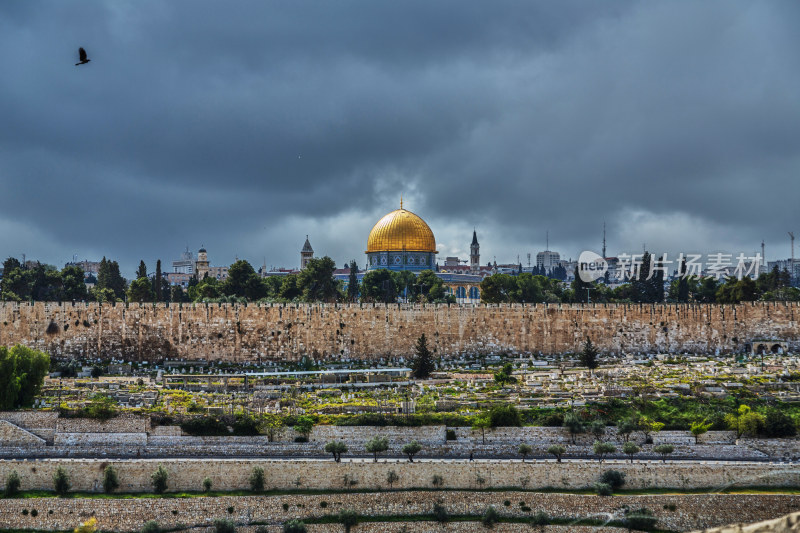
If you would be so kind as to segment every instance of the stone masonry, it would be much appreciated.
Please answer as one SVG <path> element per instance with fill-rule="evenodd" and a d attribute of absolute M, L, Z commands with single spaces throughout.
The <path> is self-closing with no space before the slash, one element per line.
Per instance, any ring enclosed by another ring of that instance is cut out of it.
<path fill-rule="evenodd" d="M 517 304 L 462 306 L 433 305 L 215 304 L 116 304 L 35 302 L 0 304 L 0 345 L 22 344 L 60 356 L 114 357 L 135 360 L 156 360 L 174 358 L 239 361 L 295 360 L 305 355 L 320 359 L 341 357 L 364 359 L 409 355 L 417 338 L 424 332 L 439 354 L 447 357 L 459 354 L 511 351 L 551 354 L 576 351 L 588 336 L 600 349 L 610 352 L 706 352 L 740 350 L 753 339 L 773 339 L 787 342 L 790 349 L 800 348 L 800 303 L 747 303 L 736 305 L 664 304 L 521 305 Z"/>

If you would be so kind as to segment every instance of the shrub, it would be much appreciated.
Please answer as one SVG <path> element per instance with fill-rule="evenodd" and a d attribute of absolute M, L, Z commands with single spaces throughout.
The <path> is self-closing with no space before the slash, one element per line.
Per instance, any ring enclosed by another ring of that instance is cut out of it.
<path fill-rule="evenodd" d="M 445 507 L 439 503 L 435 503 L 433 507 L 433 515 L 436 521 L 440 523 L 445 523 L 449 521 L 449 515 Z"/>
<path fill-rule="evenodd" d="M 617 490 L 623 486 L 625 482 L 625 473 L 615 470 L 606 470 L 600 477 L 600 482 L 609 485 L 613 490 Z"/>
<path fill-rule="evenodd" d="M 657 519 L 649 509 L 645 508 L 638 509 L 626 512 L 625 518 L 623 520 L 624 526 L 631 530 L 642 530 L 647 531 L 653 529 L 657 523 Z"/>
<path fill-rule="evenodd" d="M 4 493 L 4 497 L 14 497 L 20 491 L 21 482 L 20 478 L 16 470 L 12 470 L 9 474 L 6 479 Z"/>
<path fill-rule="evenodd" d="M 509 507 L 510 507 L 511 503 L 511 501 L 509 500 L 505 500 L 503 503 L 504 506 Z"/>
<path fill-rule="evenodd" d="M 533 526 L 544 526 L 549 524 L 550 520 L 549 515 L 542 511 L 539 511 L 533 515 L 530 520 L 530 524 Z"/>
<path fill-rule="evenodd" d="M 212 480 L 207 477 L 202 481 L 203 491 L 207 493 L 211 491 L 212 485 Z"/>
<path fill-rule="evenodd" d="M 161 533 L 161 529 L 158 522 L 152 520 L 145 523 L 140 531 L 143 533 Z"/>
<path fill-rule="evenodd" d="M 306 533 L 307 531 L 306 525 L 302 521 L 294 519 L 283 524 L 283 533 Z"/>
<path fill-rule="evenodd" d="M 254 467 L 249 478 L 249 484 L 252 491 L 256 492 L 260 492 L 264 490 L 265 480 L 264 472 L 263 468 L 259 467 Z"/>
<path fill-rule="evenodd" d="M 455 430 L 451 429 L 447 429 L 446 432 L 446 440 L 448 441 L 452 441 L 457 440 L 457 438 Z"/>
<path fill-rule="evenodd" d="M 69 491 L 71 487 L 70 479 L 68 474 L 64 468 L 59 466 L 54 474 L 53 479 L 54 489 L 56 493 L 60 496 L 65 496 Z"/>
<path fill-rule="evenodd" d="M 483 515 L 481 521 L 483 525 L 487 528 L 491 529 L 499 520 L 500 516 L 496 509 L 492 506 L 489 506 Z"/>
<path fill-rule="evenodd" d="M 387 474 L 387 482 L 391 490 L 393 483 L 398 481 L 399 480 L 399 476 L 398 475 L 394 470 L 390 470 Z"/>
<path fill-rule="evenodd" d="M 30 512 L 26 509 L 23 509 L 21 513 L 22 513 L 23 516 L 27 516 L 29 513 Z"/>
<path fill-rule="evenodd" d="M 230 434 L 225 423 L 215 417 L 208 416 L 194 418 L 187 420 L 180 425 L 181 429 L 189 435 L 198 436 L 226 436 Z"/>
<path fill-rule="evenodd" d="M 266 526 L 262 525 L 261 526 L 257 526 L 254 533 L 268 533 L 268 529 Z"/>
<path fill-rule="evenodd" d="M 595 483 L 594 486 L 595 493 L 600 496 L 611 496 L 613 493 L 612 487 L 606 483 Z"/>
<path fill-rule="evenodd" d="M 31 517 L 35 517 L 38 516 L 38 511 L 36 509 L 32 509 L 30 513 Z"/>
<path fill-rule="evenodd" d="M 103 479 L 103 488 L 105 493 L 111 493 L 119 487 L 119 482 L 117 473 L 115 469 L 109 464 L 104 470 Z"/>
<path fill-rule="evenodd" d="M 213 522 L 213 529 L 214 533 L 236 533 L 236 528 L 233 522 L 229 520 L 225 519 L 218 519 Z"/>
<path fill-rule="evenodd" d="M 443 486 L 443 480 L 442 476 L 437 474 L 438 475 L 433 475 L 431 482 L 434 487 L 438 488 L 442 486 Z"/>
<path fill-rule="evenodd" d="M 151 480 L 154 492 L 158 494 L 161 494 L 165 492 L 167 488 L 168 478 L 168 473 L 163 465 L 159 465 L 157 469 L 151 476 Z"/>
<path fill-rule="evenodd" d="M 306 443 L 309 441 L 307 436 L 298 436 L 294 438 L 294 442 L 297 443 Z"/>
<path fill-rule="evenodd" d="M 358 524 L 359 514 L 358 516 L 357 512 L 351 509 L 347 509 L 339 512 L 337 516 L 337 521 L 343 525 L 346 533 L 349 533 L 352 527 Z"/>
<path fill-rule="evenodd" d="M 319 503 L 320 508 L 327 508 L 328 504 L 326 500 L 325 502 L 324 500 Z"/>
<path fill-rule="evenodd" d="M 229 514 L 233 514 L 235 510 L 233 506 L 229 506 L 227 509 L 227 511 Z"/>
<path fill-rule="evenodd" d="M 554 412 L 549 414 L 543 419 L 541 424 L 546 427 L 562 427 L 564 422 L 564 415 L 560 412 Z"/>
<path fill-rule="evenodd" d="M 289 505 L 288 503 L 284 503 L 283 505 L 282 503 L 282 507 L 285 512 L 289 510 Z"/>

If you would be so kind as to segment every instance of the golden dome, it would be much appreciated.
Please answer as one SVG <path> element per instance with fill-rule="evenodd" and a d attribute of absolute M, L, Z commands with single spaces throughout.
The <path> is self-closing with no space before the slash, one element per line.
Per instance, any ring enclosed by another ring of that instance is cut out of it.
<path fill-rule="evenodd" d="M 377 222 L 370 232 L 367 247 L 367 253 L 386 251 L 408 251 L 437 253 L 435 239 L 432 231 L 425 221 L 417 215 L 401 207 L 401 208 L 386 215 Z"/>

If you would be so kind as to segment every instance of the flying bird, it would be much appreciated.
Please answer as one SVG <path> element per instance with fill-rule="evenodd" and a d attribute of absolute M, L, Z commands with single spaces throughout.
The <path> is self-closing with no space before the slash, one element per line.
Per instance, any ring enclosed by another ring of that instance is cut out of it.
<path fill-rule="evenodd" d="M 87 58 L 87 54 L 84 48 L 80 47 L 79 50 L 79 63 L 74 64 L 77 66 L 80 65 L 85 64 L 91 61 L 91 60 Z"/>

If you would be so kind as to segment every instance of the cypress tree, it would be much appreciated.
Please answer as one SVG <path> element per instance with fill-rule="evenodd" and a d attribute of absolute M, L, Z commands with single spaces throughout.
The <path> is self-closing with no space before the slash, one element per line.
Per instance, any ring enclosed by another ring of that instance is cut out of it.
<path fill-rule="evenodd" d="M 689 293 L 688 280 L 686 276 L 687 269 L 685 257 L 681 262 L 679 273 L 680 275 L 678 283 L 678 301 L 684 303 L 688 302 L 689 297 Z"/>
<path fill-rule="evenodd" d="M 432 354 L 427 345 L 427 340 L 424 332 L 418 339 L 415 348 L 415 358 L 412 364 L 412 372 L 413 376 L 419 379 L 424 379 L 428 377 L 435 368 L 432 359 Z"/>
<path fill-rule="evenodd" d="M 142 278 L 147 278 L 147 270 L 145 262 L 142 260 L 140 260 L 140 263 L 136 272 L 136 277 L 137 279 Z"/>
<path fill-rule="evenodd" d="M 158 258 L 156 266 L 156 272 L 154 280 L 154 285 L 155 301 L 159 302 L 163 300 L 162 285 L 162 281 L 161 260 Z"/>
<path fill-rule="evenodd" d="M 358 272 L 358 268 L 355 260 L 351 260 L 349 267 L 350 271 L 349 273 L 348 292 L 348 299 L 352 302 L 357 302 L 359 294 L 359 285 L 357 273 Z"/>

